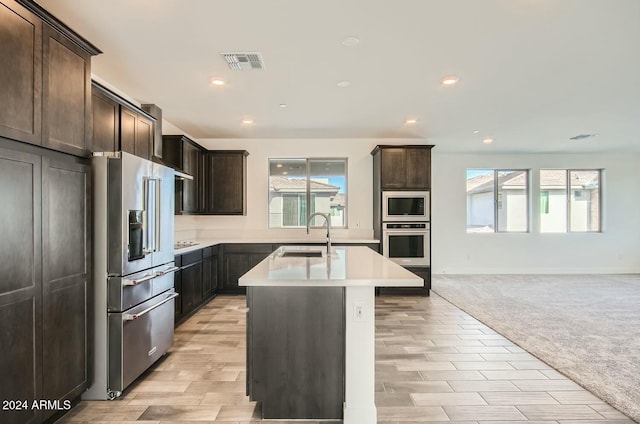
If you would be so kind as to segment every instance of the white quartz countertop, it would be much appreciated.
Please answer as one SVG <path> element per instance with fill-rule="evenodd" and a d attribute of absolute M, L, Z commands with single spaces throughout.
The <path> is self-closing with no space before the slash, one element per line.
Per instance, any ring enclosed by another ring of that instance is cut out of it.
<path fill-rule="evenodd" d="M 195 244 L 191 246 L 174 249 L 174 255 L 180 255 L 207 247 L 225 243 L 264 243 L 269 244 L 292 243 L 304 245 L 305 244 L 326 243 L 326 239 L 324 238 L 296 238 L 278 239 L 252 238 L 230 239 L 198 239 L 192 240 Z M 379 244 L 381 241 L 374 239 L 332 239 L 332 243 L 347 244 Z"/>
<path fill-rule="evenodd" d="M 327 255 L 325 246 L 301 246 L 282 246 L 239 279 L 239 286 L 320 286 L 345 287 L 349 286 L 418 287 L 423 286 L 423 280 L 387 258 L 364 246 L 340 246 L 332 247 L 331 254 Z M 309 251 L 322 251 L 322 257 L 287 257 L 285 252 L 307 252 Z"/>

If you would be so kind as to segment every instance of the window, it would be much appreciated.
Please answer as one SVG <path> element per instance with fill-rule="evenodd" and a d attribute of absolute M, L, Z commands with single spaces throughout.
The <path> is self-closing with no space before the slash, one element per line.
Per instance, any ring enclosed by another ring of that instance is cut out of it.
<path fill-rule="evenodd" d="M 318 212 L 329 215 L 332 227 L 346 227 L 347 165 L 347 159 L 312 159 L 269 159 L 269 228 L 297 228 L 306 227 L 308 215 Z M 325 226 L 323 217 L 315 216 L 311 227 Z"/>
<path fill-rule="evenodd" d="M 600 232 L 600 211 L 601 197 L 600 190 L 601 170 L 548 170 L 540 170 L 540 205 L 541 209 L 540 222 L 541 232 Z"/>
<path fill-rule="evenodd" d="M 528 170 L 467 169 L 467 233 L 492 232 L 528 232 L 528 197 L 529 175 Z"/>

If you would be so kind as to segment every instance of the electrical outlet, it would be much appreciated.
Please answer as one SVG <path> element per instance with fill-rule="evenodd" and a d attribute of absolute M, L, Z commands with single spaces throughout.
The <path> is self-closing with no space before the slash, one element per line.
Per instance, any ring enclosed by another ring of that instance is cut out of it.
<path fill-rule="evenodd" d="M 365 319 L 365 307 L 363 303 L 355 303 L 354 306 L 354 320 L 357 321 L 364 321 Z"/>

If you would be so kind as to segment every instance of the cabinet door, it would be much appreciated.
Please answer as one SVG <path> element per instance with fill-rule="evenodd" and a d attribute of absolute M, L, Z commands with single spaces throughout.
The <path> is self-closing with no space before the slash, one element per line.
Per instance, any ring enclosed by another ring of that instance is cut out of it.
<path fill-rule="evenodd" d="M 93 152 L 110 152 L 119 150 L 119 127 L 120 119 L 119 104 L 110 98 L 95 90 L 92 91 L 92 115 L 93 119 L 92 134 L 93 132 L 91 150 Z"/>
<path fill-rule="evenodd" d="M 424 190 L 429 190 L 430 186 L 430 149 L 420 148 L 406 148 L 406 165 L 407 179 L 406 188 Z"/>
<path fill-rule="evenodd" d="M 250 254 L 246 253 L 224 253 L 224 271 L 225 281 L 222 282 L 224 289 L 230 289 L 238 288 L 238 279 L 251 268 L 250 263 Z"/>
<path fill-rule="evenodd" d="M 382 189 L 389 189 L 404 188 L 406 183 L 406 156 L 404 148 L 386 148 L 381 151 L 381 185 Z"/>
<path fill-rule="evenodd" d="M 145 117 L 138 115 L 136 119 L 135 149 L 135 155 L 148 160 L 151 160 L 153 139 L 153 122 Z"/>
<path fill-rule="evenodd" d="M 0 4 L 0 55 L 3 59 L 0 63 L 0 98 L 2 102 L 0 109 L 0 136 L 38 145 L 42 143 L 41 120 L 42 102 L 41 96 L 42 88 L 42 23 L 40 19 L 12 0 L 3 0 Z"/>
<path fill-rule="evenodd" d="M 43 399 L 75 399 L 90 385 L 88 368 L 90 331 L 87 320 L 91 314 L 88 308 L 88 299 L 92 298 L 90 284 L 90 264 L 91 252 L 89 202 L 90 166 L 79 158 L 55 159 L 43 158 L 43 216 L 42 223 L 43 245 L 43 369 Z M 51 416 L 55 411 L 44 411 L 45 418 Z"/>
<path fill-rule="evenodd" d="M 197 197 L 198 213 L 206 213 L 207 206 L 206 201 L 206 190 L 209 184 L 208 182 L 207 167 L 207 154 L 203 151 L 198 151 L 198 156 L 197 154 L 198 162 L 197 189 Z"/>
<path fill-rule="evenodd" d="M 183 316 L 194 310 L 202 301 L 202 262 L 197 262 L 182 269 L 182 310 Z"/>
<path fill-rule="evenodd" d="M 183 180 L 183 198 L 182 202 L 183 206 L 183 212 L 190 213 L 198 213 L 198 185 L 199 179 L 198 175 L 199 163 L 199 148 L 189 143 L 184 143 L 183 148 L 183 170 L 195 178 L 192 180 Z"/>
<path fill-rule="evenodd" d="M 42 399 L 42 322 L 41 249 L 41 164 L 39 156 L 15 151 L 0 147 L 0 190 L 2 197 L 0 204 L 0 222 L 5 223 L 2 228 L 2 242 L 0 246 L 0 267 L 4 276 L 0 279 L 0 326 L 2 330 L 0 356 L 0 400 L 23 399 L 29 400 Z M 2 412 L 2 423 L 23 423 L 40 422 L 40 412 L 29 408 L 25 411 Z M 3 146 L 8 144 L 8 140 L 0 140 Z"/>
<path fill-rule="evenodd" d="M 153 125 L 152 149 L 152 153 L 154 157 L 162 159 L 163 157 L 163 148 L 162 125 L 162 110 L 157 105 L 153 104 L 141 104 L 142 111 L 143 110 L 156 119 L 155 123 Z"/>
<path fill-rule="evenodd" d="M 122 106 L 120 108 L 120 145 L 119 150 L 132 154 L 135 154 L 136 128 L 137 114 L 136 113 Z"/>
<path fill-rule="evenodd" d="M 241 215 L 245 213 L 245 156 L 241 153 L 209 153 L 208 168 L 209 172 L 207 196 L 207 213 L 212 214 Z"/>
<path fill-rule="evenodd" d="M 43 26 L 43 123 L 42 127 L 43 137 L 43 146 L 71 154 L 82 156 L 87 156 L 91 134 L 90 128 L 91 118 L 91 56 L 85 51 L 64 36 L 47 25 Z"/>
<path fill-rule="evenodd" d="M 203 300 L 210 298 L 213 294 L 214 289 L 213 282 L 213 269 L 212 258 L 211 257 L 203 259 L 202 280 L 202 296 Z"/>

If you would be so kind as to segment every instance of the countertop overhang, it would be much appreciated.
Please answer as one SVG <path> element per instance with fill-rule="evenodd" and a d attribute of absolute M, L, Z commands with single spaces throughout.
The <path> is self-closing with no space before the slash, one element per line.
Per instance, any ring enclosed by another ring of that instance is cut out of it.
<path fill-rule="evenodd" d="M 333 246 L 329 255 L 325 248 L 320 246 L 301 246 L 284 246 L 280 247 L 239 279 L 239 286 L 307 286 L 346 287 L 350 286 L 371 287 L 420 287 L 424 284 L 423 279 L 412 273 L 394 262 L 365 246 Z M 323 250 L 323 257 L 293 257 L 283 256 L 284 252 L 291 251 L 301 252 Z"/>

